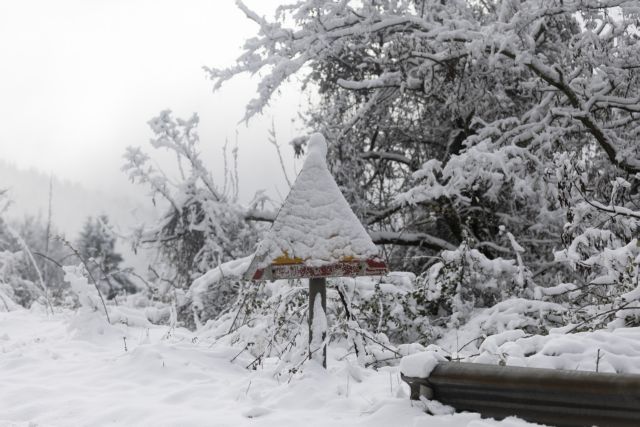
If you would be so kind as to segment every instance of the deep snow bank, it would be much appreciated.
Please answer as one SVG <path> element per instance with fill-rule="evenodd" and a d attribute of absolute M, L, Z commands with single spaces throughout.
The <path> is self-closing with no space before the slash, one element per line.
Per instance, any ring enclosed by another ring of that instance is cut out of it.
<path fill-rule="evenodd" d="M 301 372 L 286 378 L 273 376 L 268 362 L 263 370 L 249 371 L 244 368 L 252 361 L 249 355 L 237 353 L 239 349 L 215 345 L 186 330 L 155 326 L 108 325 L 98 313 L 78 314 L 65 310 L 48 319 L 45 313 L 18 310 L 0 314 L 0 426 L 7 426 L 242 426 L 351 426 L 386 427 L 391 425 L 437 427 L 530 426 L 516 418 L 503 421 L 481 420 L 477 414 L 430 416 L 423 412 L 423 404 L 408 401 L 408 388 L 399 380 L 398 368 L 385 368 L 378 371 L 358 368 L 343 359 L 339 349 L 330 350 L 329 368 L 326 372 L 310 363 Z"/>

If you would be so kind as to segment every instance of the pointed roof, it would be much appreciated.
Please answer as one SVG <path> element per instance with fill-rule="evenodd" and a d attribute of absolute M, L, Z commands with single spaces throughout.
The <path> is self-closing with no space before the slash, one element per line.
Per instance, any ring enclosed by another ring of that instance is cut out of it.
<path fill-rule="evenodd" d="M 259 245 L 245 277 L 251 280 L 292 277 L 353 276 L 366 274 L 367 268 L 362 268 L 362 263 L 368 261 L 369 268 L 373 262 L 382 273 L 386 272 L 386 267 L 378 258 L 378 250 L 368 234 L 348 204 L 330 173 L 326 163 L 327 145 L 323 136 L 317 132 L 311 136 L 307 145 L 308 153 L 302 168 L 272 226 Z M 281 268 L 277 275 L 273 266 L 293 266 L 293 271 L 283 272 Z M 346 268 L 349 264 L 358 269 L 359 274 Z"/>

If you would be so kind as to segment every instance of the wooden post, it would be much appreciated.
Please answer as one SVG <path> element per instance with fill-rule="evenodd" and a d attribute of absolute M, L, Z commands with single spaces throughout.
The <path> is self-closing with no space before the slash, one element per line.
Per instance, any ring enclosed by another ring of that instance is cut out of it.
<path fill-rule="evenodd" d="M 323 345 L 321 357 L 318 353 L 319 349 L 312 349 L 312 343 L 316 337 L 313 336 L 314 328 L 313 322 L 314 316 L 314 312 L 315 298 L 319 296 L 321 299 L 321 304 L 325 320 L 326 318 L 326 278 L 309 278 L 309 314 L 308 318 L 309 328 L 309 358 L 321 361 L 323 367 L 326 368 L 326 345 Z M 323 343 L 326 338 L 326 325 L 322 333 L 321 339 Z"/>

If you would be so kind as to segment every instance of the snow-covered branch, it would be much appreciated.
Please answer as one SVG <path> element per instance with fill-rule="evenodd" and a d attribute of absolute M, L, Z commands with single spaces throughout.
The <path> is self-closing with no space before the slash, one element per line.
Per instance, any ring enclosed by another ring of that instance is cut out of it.
<path fill-rule="evenodd" d="M 449 250 L 453 250 L 456 246 L 444 240 L 425 233 L 410 233 L 381 231 L 373 231 L 369 233 L 374 243 L 379 245 L 390 244 L 404 246 L 421 246 L 438 251 L 445 249 Z"/>
<path fill-rule="evenodd" d="M 415 169 L 415 163 L 411 161 L 411 159 L 400 153 L 387 152 L 379 151 L 371 151 L 360 154 L 363 159 L 377 159 L 397 162 L 409 166 L 413 169 Z"/>

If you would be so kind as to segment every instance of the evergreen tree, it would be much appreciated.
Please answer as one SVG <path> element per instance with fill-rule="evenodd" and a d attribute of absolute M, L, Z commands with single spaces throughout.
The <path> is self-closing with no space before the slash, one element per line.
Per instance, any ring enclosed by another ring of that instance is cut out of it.
<path fill-rule="evenodd" d="M 109 228 L 109 221 L 107 215 L 101 215 L 95 218 L 89 217 L 85 222 L 79 236 L 77 244 L 79 253 L 94 278 L 108 299 L 112 299 L 121 291 L 136 292 L 135 286 L 119 268 L 123 258 L 115 249 L 117 238 Z"/>

